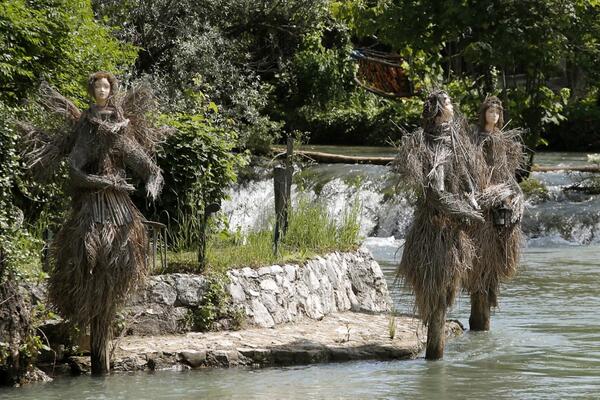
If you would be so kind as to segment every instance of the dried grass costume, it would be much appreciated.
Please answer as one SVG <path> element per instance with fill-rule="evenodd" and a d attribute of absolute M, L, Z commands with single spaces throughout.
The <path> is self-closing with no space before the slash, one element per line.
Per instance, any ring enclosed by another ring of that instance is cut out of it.
<path fill-rule="evenodd" d="M 475 249 L 465 228 L 470 220 L 481 220 L 474 198 L 474 182 L 469 173 L 467 160 L 472 150 L 465 123 L 458 117 L 447 123 L 435 124 L 435 118 L 439 116 L 439 97 L 448 95 L 442 92 L 433 92 L 424 105 L 422 128 L 411 134 L 406 134 L 403 138 L 396 164 L 396 168 L 405 182 L 415 187 L 417 199 L 413 221 L 407 232 L 402 259 L 397 272 L 413 290 L 415 294 L 416 307 L 423 321 L 428 325 L 444 323 L 446 309 L 452 305 L 467 271 L 471 267 Z"/>
<path fill-rule="evenodd" d="M 485 131 L 485 113 L 488 107 L 498 107 L 501 113 L 502 103 L 494 96 L 481 105 L 479 126 L 473 130 L 473 143 L 477 149 L 474 160 L 478 164 L 473 168 L 476 172 L 476 182 L 478 194 L 478 200 L 484 214 L 485 222 L 476 224 L 471 227 L 471 232 L 478 255 L 475 259 L 471 270 L 465 283 L 465 288 L 472 294 L 483 296 L 489 307 L 496 307 L 500 282 L 512 277 L 515 273 L 518 265 L 522 240 L 522 233 L 520 225 L 524 209 L 524 196 L 516 178 L 516 170 L 522 166 L 524 156 L 520 130 L 501 131 L 498 127 L 491 133 Z M 496 212 L 501 206 L 511 210 L 510 217 L 504 226 L 497 226 L 494 221 Z M 496 126 L 503 126 L 503 121 L 501 116 Z"/>
<path fill-rule="evenodd" d="M 54 239 L 51 248 L 53 261 L 49 282 L 49 299 L 62 315 L 83 328 L 91 323 L 92 345 L 109 341 L 110 331 L 101 327 L 110 327 L 118 307 L 123 303 L 129 291 L 142 282 L 147 270 L 147 258 L 148 239 L 142 216 L 131 201 L 128 192 L 134 188 L 126 182 L 125 169 L 130 169 L 145 181 L 148 196 L 154 199 L 162 187 L 161 171 L 152 158 L 155 145 L 165 132 L 154 128 L 146 118 L 156 105 L 149 89 L 142 87 L 134 88 L 126 94 L 117 94 L 116 80 L 109 74 L 112 96 L 105 107 L 93 106 L 81 113 L 75 105 L 46 84 L 41 86 L 41 103 L 49 110 L 65 116 L 65 130 L 51 135 L 26 124 L 19 124 L 29 145 L 26 159 L 31 170 L 42 181 L 51 177 L 65 156 L 69 165 L 72 206 L 70 215 Z M 92 334 L 104 330 L 103 336 Z M 93 86 L 94 74 L 90 79 Z"/>

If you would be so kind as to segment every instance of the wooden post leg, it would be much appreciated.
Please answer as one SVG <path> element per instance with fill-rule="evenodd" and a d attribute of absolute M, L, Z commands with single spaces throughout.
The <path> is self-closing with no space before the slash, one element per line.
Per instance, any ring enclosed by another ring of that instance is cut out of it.
<path fill-rule="evenodd" d="M 109 351 L 108 350 L 110 338 L 110 327 L 106 325 L 106 321 L 96 317 L 91 321 L 90 328 L 91 354 L 91 371 L 93 375 L 105 375 L 109 373 L 110 369 Z"/>
<path fill-rule="evenodd" d="M 488 296 L 484 293 L 471 293 L 471 314 L 469 320 L 469 324 L 470 330 L 475 331 L 486 331 L 490 330 L 490 305 L 488 300 Z"/>
<path fill-rule="evenodd" d="M 428 322 L 427 345 L 425 358 L 428 360 L 437 360 L 443 358 L 445 342 L 445 325 L 446 309 L 439 309 L 431 316 Z"/>

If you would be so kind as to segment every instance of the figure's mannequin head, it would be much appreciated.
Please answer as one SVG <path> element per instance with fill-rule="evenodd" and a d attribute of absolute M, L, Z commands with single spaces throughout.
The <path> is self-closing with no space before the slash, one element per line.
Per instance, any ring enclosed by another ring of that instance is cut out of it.
<path fill-rule="evenodd" d="M 441 125 L 442 123 L 449 122 L 453 119 L 454 115 L 453 105 L 449 96 L 445 91 L 440 90 L 436 90 L 430 93 L 424 104 L 422 115 L 422 127 L 426 129 Z"/>
<path fill-rule="evenodd" d="M 502 103 L 496 96 L 489 96 L 481 105 L 479 111 L 479 129 L 490 133 L 500 129 L 504 126 L 503 113 L 503 108 Z"/>
<path fill-rule="evenodd" d="M 87 89 L 89 95 L 93 98 L 96 104 L 101 107 L 106 106 L 109 100 L 116 92 L 118 88 L 118 83 L 114 75 L 108 72 L 100 71 L 89 76 Z"/>

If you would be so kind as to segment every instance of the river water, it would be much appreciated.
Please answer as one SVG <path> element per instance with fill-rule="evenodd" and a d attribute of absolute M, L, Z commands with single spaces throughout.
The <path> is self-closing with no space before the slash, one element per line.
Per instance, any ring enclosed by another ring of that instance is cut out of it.
<path fill-rule="evenodd" d="M 493 316 L 491 332 L 465 334 L 448 342 L 444 359 L 436 362 L 427 362 L 421 358 L 412 361 L 354 362 L 286 368 L 172 371 L 115 375 L 104 378 L 61 378 L 49 384 L 36 384 L 20 389 L 0 389 L 0 399 L 264 399 L 403 399 L 516 398 L 523 399 L 600 398 L 600 300 L 600 289 L 596 277 L 600 274 L 599 247 L 596 233 L 600 209 L 596 196 L 572 196 L 563 194 L 561 188 L 572 183 L 576 177 L 562 173 L 535 175 L 546 183 L 550 194 L 548 199 L 528 204 L 528 213 L 538 216 L 529 220 L 527 245 L 518 277 L 503 287 L 499 308 Z M 382 229 L 382 221 L 372 225 L 365 243 L 384 269 L 398 312 L 412 312 L 412 298 L 394 282 L 394 266 L 401 254 L 403 231 L 401 223 L 392 236 Z M 449 316 L 468 325 L 469 299 L 462 295 Z M 546 156 L 550 163 L 581 163 L 585 156 L 554 153 Z M 326 183 L 315 197 L 352 198 L 344 190 L 327 192 Z M 371 191 L 374 197 L 379 187 L 363 188 L 377 178 L 363 178 L 355 195 Z M 365 176 L 374 171 L 367 166 L 358 168 Z M 345 166 L 346 175 L 357 167 Z M 373 215 L 382 215 L 382 210 L 372 210 Z"/>

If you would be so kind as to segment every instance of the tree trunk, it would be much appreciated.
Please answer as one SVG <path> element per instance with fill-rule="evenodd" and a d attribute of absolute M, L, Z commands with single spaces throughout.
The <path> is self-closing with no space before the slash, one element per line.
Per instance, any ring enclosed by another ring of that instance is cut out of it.
<path fill-rule="evenodd" d="M 471 314 L 469 320 L 469 324 L 470 330 L 475 331 L 486 331 L 490 330 L 490 306 L 487 295 L 484 293 L 472 293 L 471 296 Z"/>
<path fill-rule="evenodd" d="M 110 327 L 104 319 L 97 317 L 92 319 L 90 326 L 91 358 L 91 371 L 93 375 L 103 375 L 108 374 L 110 370 L 108 345 L 110 340 Z"/>
<path fill-rule="evenodd" d="M 443 358 L 445 339 L 445 323 L 446 309 L 438 309 L 430 318 L 428 322 L 427 345 L 425 358 L 428 360 L 437 360 Z"/>

